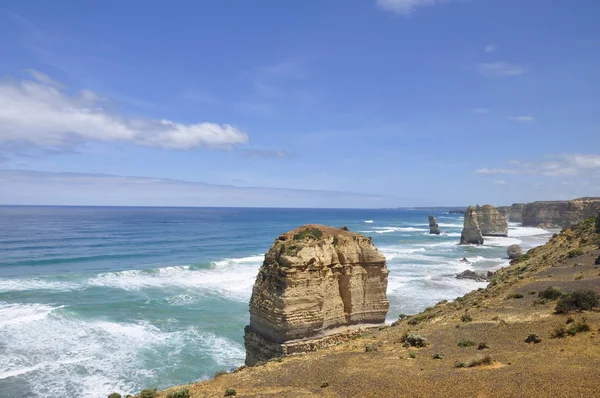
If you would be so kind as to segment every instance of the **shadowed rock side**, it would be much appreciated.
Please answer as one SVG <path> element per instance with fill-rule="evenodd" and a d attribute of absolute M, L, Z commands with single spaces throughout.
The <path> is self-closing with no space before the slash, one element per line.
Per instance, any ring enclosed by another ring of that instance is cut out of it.
<path fill-rule="evenodd" d="M 529 226 L 547 228 L 558 228 L 567 227 L 581 222 L 588 218 L 596 215 L 600 210 L 600 198 L 596 197 L 586 197 L 572 200 L 558 201 L 541 201 L 523 204 L 514 204 L 509 207 L 507 206 L 498 207 L 497 210 L 507 218 L 510 222 L 521 222 L 523 226 Z"/>
<path fill-rule="evenodd" d="M 349 332 L 347 326 L 361 324 L 379 324 L 384 322 L 389 306 L 386 294 L 388 273 L 385 258 L 371 242 L 370 238 L 342 229 L 317 225 L 306 225 L 279 236 L 266 255 L 255 282 L 250 303 L 250 323 L 245 329 L 246 364 L 250 366 L 274 357 L 283 356 L 296 352 L 310 351 L 343 341 L 342 335 Z"/>
<path fill-rule="evenodd" d="M 465 212 L 464 225 L 463 230 L 461 234 L 460 244 L 483 244 L 484 240 L 478 223 L 478 216 L 476 210 L 470 205 Z"/>
<path fill-rule="evenodd" d="M 478 222 L 483 236 L 500 236 L 504 237 L 508 236 L 508 224 L 506 219 L 497 209 L 490 205 L 485 205 L 481 207 L 477 206 L 476 209 Z"/>
<path fill-rule="evenodd" d="M 440 230 L 435 218 L 433 215 L 429 215 L 428 218 L 429 218 L 429 222 L 430 234 L 434 234 L 438 235 L 440 234 Z"/>
<path fill-rule="evenodd" d="M 521 203 L 516 203 L 509 206 L 500 206 L 496 208 L 508 221 L 513 222 L 522 223 L 522 215 L 525 204 Z"/>

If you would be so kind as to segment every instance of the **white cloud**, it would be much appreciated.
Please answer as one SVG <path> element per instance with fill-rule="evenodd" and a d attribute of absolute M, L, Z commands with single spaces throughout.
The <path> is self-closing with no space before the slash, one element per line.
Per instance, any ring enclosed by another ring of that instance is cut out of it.
<path fill-rule="evenodd" d="M 475 65 L 475 69 L 481 76 L 493 78 L 498 77 L 518 76 L 524 74 L 526 70 L 524 67 L 514 64 L 503 62 L 495 62 L 491 63 L 480 63 Z"/>
<path fill-rule="evenodd" d="M 503 185 L 507 184 L 506 183 L 506 181 L 504 180 L 498 180 L 494 181 L 494 184 Z"/>
<path fill-rule="evenodd" d="M 409 15 L 413 12 L 415 8 L 425 6 L 431 6 L 448 0 L 377 0 L 378 6 L 385 10 L 389 11 L 403 15 Z"/>
<path fill-rule="evenodd" d="M 491 44 L 489 44 L 484 47 L 484 51 L 488 53 L 495 52 L 497 49 L 497 47 Z"/>
<path fill-rule="evenodd" d="M 592 173 L 600 173 L 600 155 L 590 154 L 564 154 L 560 155 L 549 156 L 547 161 L 529 163 L 525 163 L 515 160 L 509 162 L 514 168 L 483 168 L 475 170 L 475 174 L 488 175 L 513 175 L 517 174 L 524 175 L 561 176 L 571 176 L 584 175 Z"/>
<path fill-rule="evenodd" d="M 0 81 L 0 143 L 19 142 L 42 146 L 63 146 L 82 141 L 125 141 L 139 145 L 160 147 L 174 149 L 188 149 L 201 146 L 217 148 L 227 148 L 249 142 L 247 134 L 231 125 L 205 122 L 192 124 L 179 123 L 168 120 L 139 119 L 128 118 L 121 114 L 104 110 L 100 105 L 106 100 L 94 92 L 86 90 L 73 94 L 67 93 L 63 86 L 42 73 L 33 71 L 37 81 Z"/>
<path fill-rule="evenodd" d="M 525 115 L 521 116 L 515 116 L 509 117 L 510 120 L 517 121 L 530 122 L 535 120 L 535 118 L 533 116 L 529 115 Z"/>

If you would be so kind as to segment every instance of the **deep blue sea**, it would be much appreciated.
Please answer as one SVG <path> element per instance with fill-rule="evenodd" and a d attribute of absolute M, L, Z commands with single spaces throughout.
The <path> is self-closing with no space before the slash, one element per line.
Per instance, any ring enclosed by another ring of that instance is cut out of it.
<path fill-rule="evenodd" d="M 279 234 L 307 223 L 344 226 L 372 237 L 374 243 L 387 258 L 390 271 L 388 293 L 391 304 L 388 320 L 393 320 L 401 313 L 415 313 L 443 299 L 453 299 L 486 284 L 454 279 L 456 274 L 467 269 L 481 270 L 494 269 L 506 265 L 506 246 L 517 242 L 527 249 L 544 243 L 549 237 L 548 231 L 511 225 L 508 238 L 487 238 L 484 247 L 458 246 L 463 218 L 443 210 L 357 210 L 305 209 L 85 207 L 28 207 L 0 206 L 0 396 L 4 398 L 41 397 L 106 397 L 110 392 L 133 393 L 148 387 L 164 388 L 209 378 L 217 371 L 237 367 L 244 362 L 243 328 L 249 320 L 248 303 L 253 283 L 264 254 Z M 428 235 L 428 214 L 434 214 L 442 231 L 440 236 Z M 472 264 L 460 262 L 466 256 Z"/>

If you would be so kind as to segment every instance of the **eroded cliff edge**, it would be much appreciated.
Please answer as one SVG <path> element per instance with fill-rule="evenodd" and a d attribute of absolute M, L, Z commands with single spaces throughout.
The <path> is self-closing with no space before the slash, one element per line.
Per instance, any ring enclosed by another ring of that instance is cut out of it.
<path fill-rule="evenodd" d="M 510 222 L 521 222 L 523 226 L 529 226 L 547 228 L 561 228 L 582 222 L 584 220 L 597 214 L 600 209 L 600 198 L 596 197 L 586 197 L 571 200 L 557 201 L 540 201 L 529 203 L 517 203 L 510 206 L 502 206 L 497 208 L 499 212 L 506 216 Z"/>
<path fill-rule="evenodd" d="M 306 225 L 280 235 L 268 251 L 257 276 L 250 302 L 250 323 L 245 329 L 246 364 L 251 365 L 273 358 L 300 352 L 310 351 L 343 341 L 349 326 L 361 324 L 380 324 L 384 322 L 389 306 L 386 294 L 388 273 L 385 258 L 372 243 L 370 238 L 342 229 L 317 225 Z"/>

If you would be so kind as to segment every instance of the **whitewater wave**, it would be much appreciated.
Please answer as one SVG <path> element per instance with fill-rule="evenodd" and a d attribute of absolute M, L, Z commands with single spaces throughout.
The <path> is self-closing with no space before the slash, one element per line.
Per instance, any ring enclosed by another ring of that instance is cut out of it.
<path fill-rule="evenodd" d="M 69 291 L 79 289 L 81 286 L 75 283 L 45 280 L 38 278 L 32 278 L 30 279 L 0 279 L 0 292 L 20 291 L 37 290 Z"/>
<path fill-rule="evenodd" d="M 14 325 L 26 324 L 44 319 L 51 313 L 56 310 L 65 307 L 63 306 L 53 306 L 42 304 L 12 304 L 0 302 L 0 328 L 8 327 Z"/>
<path fill-rule="evenodd" d="M 373 220 L 365 220 L 364 223 L 373 223 Z"/>
<path fill-rule="evenodd" d="M 541 228 L 531 227 L 509 227 L 508 233 L 509 237 L 523 237 L 543 235 L 548 235 L 552 232 Z"/>

